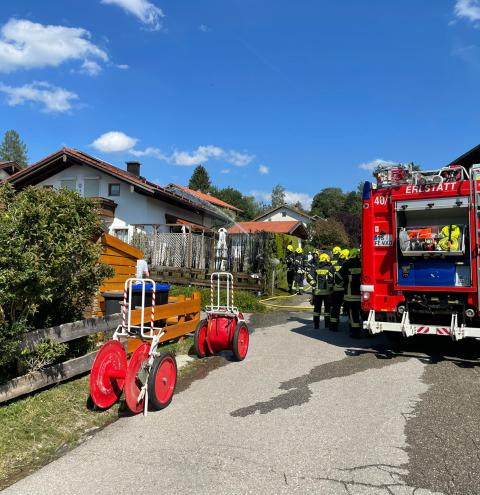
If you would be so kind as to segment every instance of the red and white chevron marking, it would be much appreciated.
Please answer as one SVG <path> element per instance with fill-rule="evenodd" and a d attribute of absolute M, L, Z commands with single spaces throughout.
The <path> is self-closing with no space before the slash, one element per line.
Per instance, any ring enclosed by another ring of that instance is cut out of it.
<path fill-rule="evenodd" d="M 416 333 L 419 334 L 428 334 L 430 330 L 430 327 L 423 327 L 423 326 L 418 328 Z"/>
<path fill-rule="evenodd" d="M 430 333 L 438 335 L 450 335 L 450 331 L 448 328 L 444 327 L 437 327 L 433 328 L 429 327 L 424 326 L 417 328 L 416 333 L 419 334 L 428 334 Z"/>

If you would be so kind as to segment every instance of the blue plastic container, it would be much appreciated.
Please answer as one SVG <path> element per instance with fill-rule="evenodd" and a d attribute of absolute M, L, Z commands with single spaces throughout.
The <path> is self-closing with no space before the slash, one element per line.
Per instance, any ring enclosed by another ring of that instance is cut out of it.
<path fill-rule="evenodd" d="M 170 285 L 163 283 L 155 283 L 155 305 L 160 305 L 167 304 L 169 295 Z M 140 307 L 142 303 L 142 284 L 138 283 L 132 285 L 132 307 Z M 150 282 L 145 285 L 145 307 L 149 307 L 152 306 L 152 298 L 153 286 Z"/>

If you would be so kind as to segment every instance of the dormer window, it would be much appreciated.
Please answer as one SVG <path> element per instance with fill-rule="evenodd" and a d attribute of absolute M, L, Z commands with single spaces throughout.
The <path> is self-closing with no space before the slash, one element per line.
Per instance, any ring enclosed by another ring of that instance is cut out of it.
<path fill-rule="evenodd" d="M 108 195 L 111 196 L 120 196 L 120 184 L 118 183 L 110 183 L 108 186 Z"/>

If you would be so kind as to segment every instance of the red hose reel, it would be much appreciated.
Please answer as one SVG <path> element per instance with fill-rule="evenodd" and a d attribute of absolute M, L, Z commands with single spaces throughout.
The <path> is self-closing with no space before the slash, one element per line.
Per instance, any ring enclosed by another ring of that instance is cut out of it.
<path fill-rule="evenodd" d="M 126 403 L 131 412 L 138 413 L 142 411 L 146 414 L 149 405 L 156 410 L 166 408 L 171 403 L 177 380 L 177 368 L 175 359 L 171 353 L 158 353 L 157 348 L 161 337 L 164 333 L 163 329 L 154 327 L 155 316 L 154 312 L 155 302 L 155 290 L 152 294 L 151 322 L 148 328 L 144 323 L 146 285 L 155 283 L 151 280 L 128 279 L 125 284 L 124 297 L 122 313 L 122 323 L 116 330 L 112 339 L 106 342 L 100 349 L 91 368 L 90 381 L 90 395 L 94 403 L 98 408 L 105 409 L 110 407 L 118 401 L 123 391 Z M 136 326 L 131 324 L 131 317 L 132 285 L 140 282 L 142 286 L 142 317 L 140 325 Z M 131 338 L 140 338 L 143 342 L 132 355 L 127 364 L 127 355 L 123 341 Z"/>
<path fill-rule="evenodd" d="M 233 352 L 235 360 L 240 361 L 246 357 L 249 346 L 249 330 L 242 313 L 234 305 L 234 297 L 233 278 L 232 274 L 225 272 L 219 272 L 211 274 L 211 305 L 206 307 L 207 318 L 198 323 L 195 333 L 194 343 L 196 354 L 201 358 L 228 350 Z M 223 301 L 221 296 L 223 291 L 225 297 Z M 216 304 L 213 303 L 216 295 Z"/>

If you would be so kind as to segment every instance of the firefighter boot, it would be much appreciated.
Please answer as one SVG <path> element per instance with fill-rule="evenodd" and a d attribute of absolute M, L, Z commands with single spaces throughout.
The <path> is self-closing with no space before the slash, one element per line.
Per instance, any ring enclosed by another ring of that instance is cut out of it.
<path fill-rule="evenodd" d="M 339 331 L 338 330 L 338 319 L 331 317 L 330 320 L 330 325 L 329 327 L 330 331 L 335 332 Z"/>
<path fill-rule="evenodd" d="M 320 325 L 320 317 L 318 316 L 314 316 L 313 319 L 314 325 L 314 329 L 319 329 Z"/>

